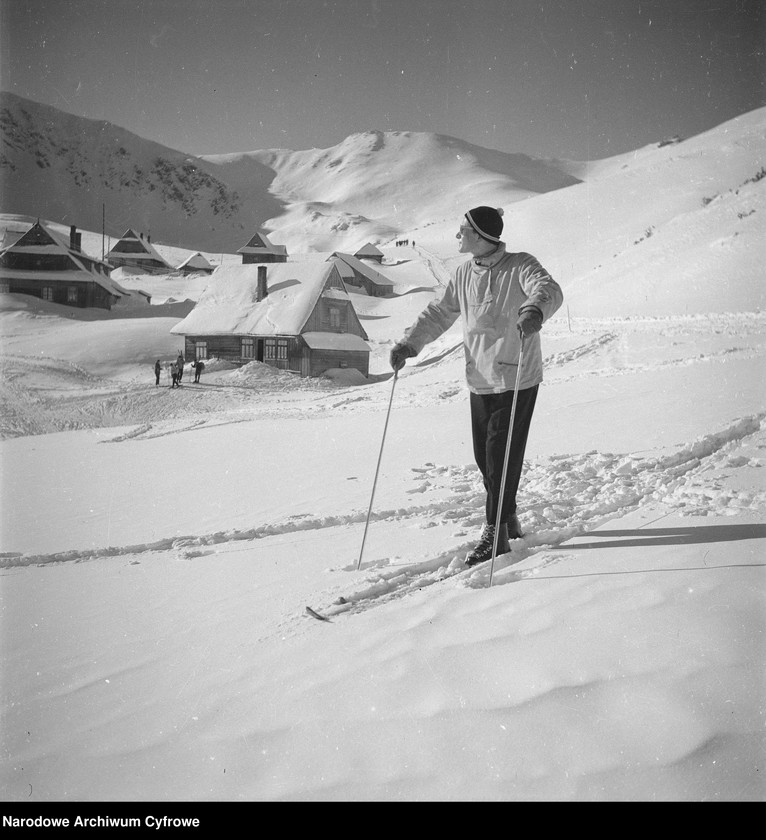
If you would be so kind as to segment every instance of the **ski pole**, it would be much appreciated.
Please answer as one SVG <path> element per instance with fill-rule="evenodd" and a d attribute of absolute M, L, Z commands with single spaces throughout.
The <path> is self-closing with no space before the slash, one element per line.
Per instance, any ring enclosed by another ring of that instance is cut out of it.
<path fill-rule="evenodd" d="M 516 411 L 520 382 L 524 348 L 524 336 L 522 335 L 516 376 L 506 448 L 497 507 L 497 512 L 488 586 L 491 587 L 492 583 L 495 558 L 497 550 L 502 513 L 502 505 L 507 475 L 508 464 L 510 456 L 515 415 Z"/>
<path fill-rule="evenodd" d="M 357 565 L 357 571 L 361 566 L 363 553 L 372 510 L 375 492 L 382 456 L 386 433 L 392 405 L 395 386 L 398 376 L 398 371 L 394 371 L 390 398 L 384 426 L 383 435 L 374 478 L 372 491 L 359 557 Z"/>

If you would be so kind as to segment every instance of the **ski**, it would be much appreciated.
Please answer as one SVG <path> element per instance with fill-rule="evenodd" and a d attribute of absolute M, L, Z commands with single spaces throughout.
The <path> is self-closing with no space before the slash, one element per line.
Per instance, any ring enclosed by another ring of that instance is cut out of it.
<path fill-rule="evenodd" d="M 485 563 L 477 564 L 471 568 L 465 565 L 463 551 L 453 552 L 419 563 L 415 563 L 408 566 L 381 570 L 356 591 L 337 598 L 333 603 L 317 609 L 306 605 L 305 613 L 315 619 L 329 622 L 334 617 L 343 613 L 354 613 L 372 606 L 446 580 L 459 578 L 483 577 L 489 572 L 488 564 L 486 572 L 481 568 Z M 514 549 L 506 554 L 511 555 Z"/>
<path fill-rule="evenodd" d="M 308 615 L 316 619 L 322 621 L 329 622 L 332 620 L 316 611 L 310 606 L 306 606 L 305 611 Z"/>

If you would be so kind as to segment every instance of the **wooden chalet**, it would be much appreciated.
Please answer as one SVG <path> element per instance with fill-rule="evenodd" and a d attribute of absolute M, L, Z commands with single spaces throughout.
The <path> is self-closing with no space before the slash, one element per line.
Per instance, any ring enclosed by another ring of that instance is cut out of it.
<path fill-rule="evenodd" d="M 69 241 L 51 227 L 38 221 L 11 245 L 0 252 L 0 291 L 31 295 L 54 303 L 83 308 L 89 307 L 107 309 L 131 296 L 130 292 L 109 278 L 111 267 L 108 263 L 84 254 L 81 249 L 81 235 L 73 225 L 70 229 Z"/>
<path fill-rule="evenodd" d="M 329 369 L 355 368 L 368 377 L 370 348 L 367 344 L 367 335 L 361 324 L 335 264 L 313 261 L 266 265 L 220 267 L 216 273 L 216 283 L 204 292 L 196 306 L 185 319 L 171 329 L 171 333 L 185 336 L 185 357 L 198 359 L 217 358 L 240 364 L 256 361 L 297 373 L 304 377 L 321 375 Z"/>
<path fill-rule="evenodd" d="M 264 231 L 258 230 L 253 236 L 246 245 L 236 251 L 242 255 L 242 264 L 265 263 L 282 263 L 287 262 L 288 256 L 286 246 L 282 245 L 275 245 L 270 242 Z"/>
<path fill-rule="evenodd" d="M 354 255 L 357 259 L 363 260 L 364 259 L 376 262 L 380 264 L 383 260 L 384 255 L 376 246 L 368 242 L 357 251 Z"/>
<path fill-rule="evenodd" d="M 215 271 L 215 267 L 199 252 L 191 255 L 179 265 L 177 270 L 185 275 L 196 274 L 211 274 Z"/>
<path fill-rule="evenodd" d="M 150 237 L 145 237 L 141 234 L 136 234 L 132 229 L 128 229 L 106 255 L 106 260 L 114 267 L 130 267 L 139 269 L 144 273 L 151 274 L 166 273 L 174 269 L 167 263 L 152 245 Z"/>
<path fill-rule="evenodd" d="M 355 256 L 335 251 L 328 259 L 336 264 L 344 282 L 348 285 L 363 289 L 371 296 L 381 297 L 393 294 L 393 282 L 376 270 L 363 262 Z"/>

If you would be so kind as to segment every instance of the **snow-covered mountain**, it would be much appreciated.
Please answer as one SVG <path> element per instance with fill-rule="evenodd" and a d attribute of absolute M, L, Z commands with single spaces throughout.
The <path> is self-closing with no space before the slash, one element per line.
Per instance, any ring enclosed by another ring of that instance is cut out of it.
<path fill-rule="evenodd" d="M 243 190 L 218 178 L 214 170 L 199 159 L 139 137 L 108 122 L 84 119 L 3 91 L 0 95 L 0 128 L 4 145 L 0 159 L 2 208 L 6 212 L 38 217 L 95 231 L 102 230 L 102 213 L 106 218 L 106 232 L 113 237 L 122 235 L 128 227 L 152 235 L 152 239 L 200 250 L 221 251 L 239 248 L 262 220 L 279 212 L 280 204 L 267 190 L 273 174 L 264 166 L 253 166 Z"/>
<path fill-rule="evenodd" d="M 354 133 L 331 149 L 261 151 L 194 157 L 163 147 L 107 123 L 85 120 L 3 92 L 0 119 L 4 141 L 0 211 L 20 229 L 25 216 L 99 232 L 105 204 L 107 235 L 116 237 L 129 227 L 151 234 L 153 243 L 175 249 L 170 262 L 177 265 L 191 250 L 213 255 L 217 264 L 244 244 L 258 226 L 268 229 L 273 243 L 286 245 L 292 256 L 355 249 L 369 240 L 383 246 L 405 237 L 444 260 L 443 275 L 459 257 L 453 245 L 459 216 L 470 206 L 492 204 L 506 208 L 505 238 L 511 248 L 533 252 L 566 287 L 568 304 L 576 315 L 645 314 L 749 310 L 764 305 L 762 216 L 766 209 L 766 107 L 747 113 L 692 138 L 655 143 L 599 162 L 545 161 L 481 148 L 444 135 L 399 131 Z"/>
<path fill-rule="evenodd" d="M 365 241 L 384 243 L 434 222 L 458 217 L 467 207 L 485 204 L 504 206 L 532 196 L 580 183 L 569 171 L 581 168 L 577 163 L 538 160 L 522 154 L 510 154 L 479 147 L 453 137 L 425 132 L 393 131 L 370 131 L 351 135 L 331 149 L 257 151 L 244 154 L 204 156 L 204 160 L 218 165 L 222 179 L 232 183 L 247 182 L 250 167 L 266 166 L 275 173 L 270 189 L 286 205 L 282 216 L 269 221 L 275 232 L 272 240 L 287 244 L 292 250 L 303 248 L 320 251 L 357 247 Z"/>
<path fill-rule="evenodd" d="M 120 236 L 128 226 L 151 234 L 153 241 L 213 253 L 236 251 L 261 224 L 273 231 L 272 241 L 295 251 L 355 248 L 366 241 L 385 242 L 418 225 L 452 216 L 467 202 L 504 204 L 578 182 L 564 162 L 546 161 L 484 149 L 450 137 L 430 133 L 374 131 L 351 135 L 333 148 L 304 151 L 273 150 L 195 157 L 146 140 L 108 122 L 84 119 L 3 91 L 0 95 L 0 129 L 2 133 L 2 212 L 39 217 L 92 230 L 101 230 L 104 205 L 108 235 Z"/>

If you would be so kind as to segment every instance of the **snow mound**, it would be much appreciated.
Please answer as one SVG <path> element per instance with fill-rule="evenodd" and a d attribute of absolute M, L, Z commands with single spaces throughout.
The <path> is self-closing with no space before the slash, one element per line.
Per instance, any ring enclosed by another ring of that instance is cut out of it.
<path fill-rule="evenodd" d="M 327 378 L 338 384 L 347 385 L 358 385 L 367 384 L 367 378 L 358 370 L 354 368 L 333 368 L 325 371 L 322 375 Z"/>

